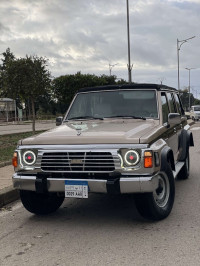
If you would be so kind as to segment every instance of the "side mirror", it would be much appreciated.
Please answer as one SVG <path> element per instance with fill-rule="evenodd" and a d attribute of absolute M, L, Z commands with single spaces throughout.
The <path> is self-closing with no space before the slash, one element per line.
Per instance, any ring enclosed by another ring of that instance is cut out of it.
<path fill-rule="evenodd" d="M 62 124 L 63 118 L 62 116 L 58 117 L 56 119 L 56 126 L 60 126 Z"/>
<path fill-rule="evenodd" d="M 181 115 L 178 113 L 169 113 L 168 118 L 168 123 L 171 125 L 180 124 L 181 122 Z"/>

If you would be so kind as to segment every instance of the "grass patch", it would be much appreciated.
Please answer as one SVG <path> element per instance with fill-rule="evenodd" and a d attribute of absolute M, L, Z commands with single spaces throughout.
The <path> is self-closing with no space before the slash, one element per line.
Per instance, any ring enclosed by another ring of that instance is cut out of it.
<path fill-rule="evenodd" d="M 32 132 L 27 132 L 25 133 L 18 133 L 6 135 L 0 135 L 0 162 L 5 162 L 11 160 L 13 155 L 14 150 L 16 149 L 17 143 L 20 140 L 34 135 L 33 134 Z M 37 134 L 44 132 L 44 130 L 42 131 L 36 131 L 36 135 Z"/>

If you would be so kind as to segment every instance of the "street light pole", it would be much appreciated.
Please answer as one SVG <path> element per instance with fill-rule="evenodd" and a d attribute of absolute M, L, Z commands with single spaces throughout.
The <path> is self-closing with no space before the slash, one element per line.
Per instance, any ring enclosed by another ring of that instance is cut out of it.
<path fill-rule="evenodd" d="M 127 64 L 128 70 L 128 78 L 130 84 L 132 81 L 132 75 L 131 73 L 132 69 L 130 55 L 130 37 L 129 22 L 129 0 L 126 0 L 127 4 L 127 28 L 128 44 L 128 66 Z"/>
<path fill-rule="evenodd" d="M 179 65 L 179 53 L 181 46 L 189 40 L 194 38 L 197 36 L 192 36 L 194 37 L 191 37 L 187 39 L 183 40 L 178 40 L 177 38 L 177 54 L 178 68 L 178 90 L 180 90 L 180 80 Z"/>
<path fill-rule="evenodd" d="M 189 94 L 189 111 L 190 109 L 190 104 L 191 106 L 190 101 L 190 72 L 192 69 L 196 69 L 194 68 L 184 68 L 189 71 L 189 84 L 188 88 Z"/>

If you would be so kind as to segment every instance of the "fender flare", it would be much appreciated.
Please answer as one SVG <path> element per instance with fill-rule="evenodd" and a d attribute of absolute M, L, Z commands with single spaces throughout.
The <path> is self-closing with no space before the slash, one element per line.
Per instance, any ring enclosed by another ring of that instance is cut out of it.
<path fill-rule="evenodd" d="M 166 146 L 162 149 L 161 154 L 161 171 L 167 172 L 166 171 L 169 167 L 168 162 L 170 162 L 171 168 L 171 169 L 175 171 L 175 165 L 173 152 L 170 147 Z"/>
<path fill-rule="evenodd" d="M 181 161 L 185 161 L 187 157 L 189 150 L 189 148 L 190 146 L 194 146 L 193 135 L 191 131 L 186 131 L 188 130 L 183 129 L 180 134 L 179 137 L 179 144 L 178 148 L 179 152 L 178 160 Z"/>

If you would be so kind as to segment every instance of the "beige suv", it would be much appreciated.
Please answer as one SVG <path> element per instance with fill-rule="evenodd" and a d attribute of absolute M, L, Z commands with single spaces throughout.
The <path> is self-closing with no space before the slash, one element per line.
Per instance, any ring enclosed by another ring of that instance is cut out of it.
<path fill-rule="evenodd" d="M 36 214 L 46 214 L 56 211 L 61 205 L 65 198 L 88 198 L 91 193 L 126 194 L 135 194 L 135 200 L 136 206 L 141 215 L 149 219 L 160 220 L 168 216 L 172 209 L 175 195 L 175 178 L 186 179 L 189 175 L 189 146 L 193 146 L 193 138 L 183 110 L 177 90 L 163 85 L 149 84 L 131 84 L 127 85 L 98 87 L 81 89 L 75 96 L 64 118 L 57 120 L 58 127 L 36 136 L 21 140 L 18 145 L 13 158 L 13 163 L 16 172 L 13 176 L 14 187 L 19 189 L 22 203 L 27 210 Z"/>

